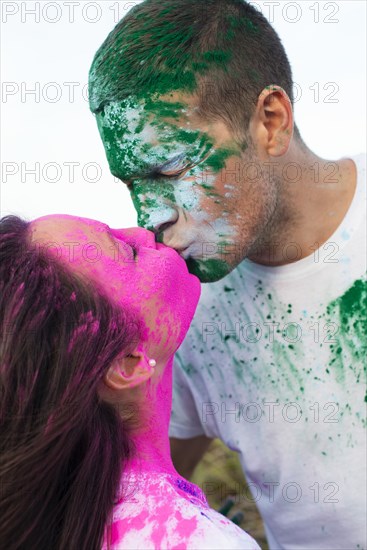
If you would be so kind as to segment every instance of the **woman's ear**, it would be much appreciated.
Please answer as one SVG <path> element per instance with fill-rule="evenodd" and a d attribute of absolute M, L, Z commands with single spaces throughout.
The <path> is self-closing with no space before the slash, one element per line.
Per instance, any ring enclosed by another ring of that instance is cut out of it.
<path fill-rule="evenodd" d="M 106 386 L 113 390 L 118 390 L 118 391 L 135 387 L 145 382 L 151 378 L 154 372 L 154 368 L 148 360 L 143 352 L 135 350 L 133 353 L 127 356 L 115 359 L 104 376 L 103 380 Z"/>
<path fill-rule="evenodd" d="M 288 150 L 293 133 L 293 127 L 294 121 L 292 105 L 286 92 L 280 86 L 272 85 L 266 87 L 259 96 L 253 124 L 255 124 L 255 131 L 257 135 L 257 140 L 266 151 L 268 155 L 276 157 L 284 155 Z"/>

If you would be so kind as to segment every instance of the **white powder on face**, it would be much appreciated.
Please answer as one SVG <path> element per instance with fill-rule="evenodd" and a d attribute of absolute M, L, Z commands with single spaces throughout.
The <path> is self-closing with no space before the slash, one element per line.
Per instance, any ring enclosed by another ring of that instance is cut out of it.
<path fill-rule="evenodd" d="M 219 219 L 213 219 L 213 215 L 203 208 L 203 204 L 214 199 L 209 197 L 210 191 L 206 187 L 214 188 L 219 174 L 214 174 L 203 169 L 203 163 L 192 168 L 180 179 L 167 183 L 171 188 L 167 196 L 171 194 L 173 203 L 167 198 L 159 195 L 159 189 L 154 193 L 148 179 L 149 192 L 137 192 L 136 196 L 140 206 L 145 226 L 152 228 L 176 219 L 177 215 L 177 208 L 185 212 L 192 222 L 187 224 L 184 237 L 186 242 L 209 243 L 216 243 L 227 240 L 233 243 L 233 238 L 236 233 L 236 228 L 233 224 L 234 218 L 224 211 Z M 122 151 L 121 159 L 126 169 L 133 172 L 140 163 L 153 169 L 169 159 L 182 154 L 182 159 L 167 166 L 170 170 L 174 170 L 187 162 L 196 163 L 203 161 L 203 153 L 205 146 L 200 145 L 201 136 L 192 144 L 178 142 L 175 138 L 176 127 L 169 124 L 159 127 L 159 134 L 156 127 L 148 122 L 141 124 L 142 119 L 147 113 L 141 110 L 145 105 L 130 98 L 122 103 L 111 103 L 106 107 L 103 125 L 114 132 L 115 139 L 114 146 Z M 229 184 L 223 185 L 228 191 L 223 197 L 231 198 L 236 187 Z M 125 127 L 128 133 L 119 139 L 117 130 L 118 125 Z M 197 133 L 197 131 L 187 128 L 184 132 Z M 205 156 L 210 151 L 206 147 Z M 232 226 L 228 220 L 229 216 L 232 220 Z M 242 217 L 237 213 L 236 219 Z"/>
<path fill-rule="evenodd" d="M 149 193 L 137 193 L 137 197 L 141 205 L 141 209 L 144 216 L 144 224 L 150 228 L 158 228 L 159 225 L 175 220 L 177 216 L 177 212 L 173 205 L 167 204 L 164 198 L 148 192 Z M 150 206 L 144 206 L 147 202 Z"/>
<path fill-rule="evenodd" d="M 201 161 L 208 152 L 208 144 L 203 143 L 203 134 L 194 129 L 186 128 L 182 139 L 177 137 L 177 132 L 183 129 L 167 122 L 164 126 L 159 119 L 159 126 L 154 123 L 155 117 L 149 121 L 150 117 L 149 112 L 144 110 L 145 102 L 131 97 L 121 102 L 112 102 L 105 106 L 103 118 L 100 118 L 100 125 L 107 130 L 104 141 L 106 150 L 110 152 L 111 158 L 115 157 L 114 162 L 115 168 L 121 165 L 122 170 L 133 174 L 145 168 L 153 169 L 167 163 L 172 158 L 182 154 L 183 160 L 195 164 Z M 193 143 L 188 143 L 187 138 L 191 134 L 194 138 Z M 188 109 L 181 109 L 182 114 L 186 113 Z M 207 185 L 211 184 L 207 181 L 203 181 Z"/>
<path fill-rule="evenodd" d="M 199 166 L 196 166 L 188 172 L 182 180 L 178 181 L 174 188 L 174 193 L 176 204 L 193 214 L 200 211 L 200 199 L 201 191 L 199 186 L 200 184 L 201 171 Z"/>
<path fill-rule="evenodd" d="M 214 229 L 216 234 L 219 235 L 219 234 L 223 236 L 223 238 L 229 238 L 227 237 L 234 238 L 232 237 L 236 234 L 236 230 L 233 227 L 227 220 L 222 217 L 218 218 L 212 222 L 212 226 Z"/>

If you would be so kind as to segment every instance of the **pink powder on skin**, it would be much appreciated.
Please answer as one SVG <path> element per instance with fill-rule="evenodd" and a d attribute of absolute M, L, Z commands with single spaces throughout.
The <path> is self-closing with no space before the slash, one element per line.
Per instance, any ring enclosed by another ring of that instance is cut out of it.
<path fill-rule="evenodd" d="M 229 520 L 210 508 L 204 496 L 200 496 L 200 490 L 197 498 L 177 490 L 175 479 L 181 477 L 158 472 L 146 472 L 143 464 L 140 469 L 136 467 L 131 467 L 125 472 L 122 482 L 131 486 L 135 484 L 135 492 L 115 506 L 111 535 L 112 550 L 119 550 L 131 548 L 145 550 L 187 550 L 208 549 L 259 550 L 258 546 L 252 538 Z M 106 550 L 107 546 L 106 532 L 101 550 Z"/>
<path fill-rule="evenodd" d="M 211 510 L 203 496 L 199 498 L 185 492 L 182 488 L 185 482 L 174 469 L 171 458 L 168 432 L 172 400 L 172 372 L 173 356 L 186 334 L 195 311 L 200 295 L 200 281 L 188 272 L 185 262 L 174 250 L 155 243 L 154 234 L 139 228 L 131 230 L 110 230 L 106 225 L 96 221 L 68 216 L 49 216 L 32 223 L 37 237 L 48 234 L 57 241 L 70 268 L 97 282 L 117 304 L 135 311 L 144 324 L 142 341 L 139 343 L 147 357 L 156 359 L 157 363 L 153 376 L 140 388 L 142 428 L 131 435 L 137 450 L 137 457 L 130 461 L 123 474 L 122 489 L 132 484 L 135 488 L 132 495 L 122 495 L 121 501 L 115 506 L 111 533 L 113 549 L 132 548 L 160 550 L 166 548 L 182 548 L 195 550 L 199 548 L 225 548 L 258 549 L 256 543 L 240 529 L 229 521 L 223 530 L 222 516 Z M 97 262 L 87 261 L 81 246 L 92 242 L 97 243 L 103 253 Z M 74 249 L 72 263 L 67 260 L 70 250 L 65 242 L 80 242 Z M 85 325 L 77 326 L 70 346 L 77 337 L 78 331 L 86 329 L 94 319 L 87 319 Z M 132 252 L 128 249 L 132 244 L 137 251 L 137 258 L 132 262 Z M 118 241 L 124 244 L 117 259 L 115 254 Z"/>

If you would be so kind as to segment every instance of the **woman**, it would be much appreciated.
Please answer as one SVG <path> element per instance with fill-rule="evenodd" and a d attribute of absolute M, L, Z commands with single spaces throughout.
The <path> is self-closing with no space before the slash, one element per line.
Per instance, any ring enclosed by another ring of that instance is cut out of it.
<path fill-rule="evenodd" d="M 201 490 L 178 475 L 170 459 L 168 432 L 172 386 L 172 357 L 185 336 L 200 295 L 199 280 L 187 271 L 185 263 L 175 251 L 155 242 L 154 235 L 142 229 L 112 230 L 104 224 L 89 219 L 53 215 L 27 223 L 11 215 L 0 221 L 1 424 L 0 503 L 0 546 L 9 550 L 25 550 L 174 549 L 228 548 L 259 549 L 254 540 L 227 519 L 210 508 Z"/>

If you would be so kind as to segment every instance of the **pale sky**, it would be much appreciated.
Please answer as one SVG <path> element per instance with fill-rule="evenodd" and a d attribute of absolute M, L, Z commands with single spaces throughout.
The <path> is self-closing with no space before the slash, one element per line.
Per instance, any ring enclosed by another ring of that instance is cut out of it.
<path fill-rule="evenodd" d="M 52 213 L 63 213 L 98 219 L 114 227 L 136 226 L 136 217 L 126 187 L 111 176 L 93 115 L 89 111 L 85 93 L 89 68 L 95 52 L 118 21 L 137 1 L 78 1 L 38 2 L 28 1 L 1 1 L 1 75 L 2 85 L 1 108 L 1 215 L 12 213 L 30 219 Z M 298 126 L 307 145 L 321 157 L 332 160 L 366 151 L 365 125 L 366 115 L 366 4 L 364 0 L 331 2 L 302 0 L 297 2 L 280 1 L 252 1 L 272 23 L 280 36 L 292 65 L 296 94 L 295 115 Z"/>

